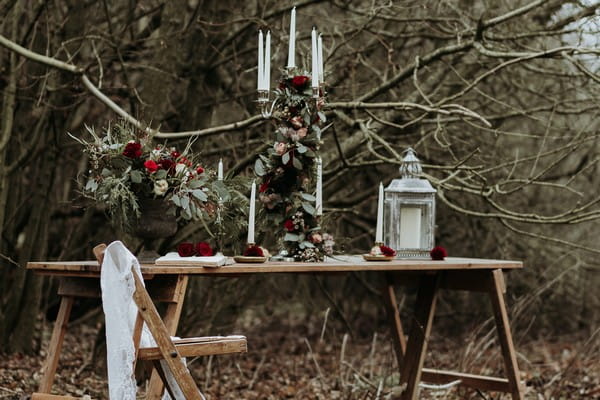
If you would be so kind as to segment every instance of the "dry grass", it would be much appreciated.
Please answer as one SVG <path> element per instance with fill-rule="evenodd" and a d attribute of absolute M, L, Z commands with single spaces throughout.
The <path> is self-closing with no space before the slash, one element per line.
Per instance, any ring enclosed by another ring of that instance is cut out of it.
<path fill-rule="evenodd" d="M 325 318 L 299 319 L 292 314 L 280 314 L 267 320 L 262 318 L 247 318 L 239 330 L 248 336 L 250 353 L 239 356 L 224 356 L 192 360 L 191 366 L 194 376 L 209 399 L 372 399 L 389 399 L 400 392 L 396 363 L 385 327 L 378 327 L 372 337 L 356 338 L 335 332 L 332 319 L 325 325 Z M 570 336 L 541 339 L 523 342 L 519 345 L 519 361 L 526 384 L 526 398 L 539 400 L 582 399 L 600 398 L 600 351 L 597 330 L 591 337 Z M 98 325 L 78 324 L 73 327 L 68 335 L 54 389 L 58 393 L 78 395 L 89 394 L 94 398 L 106 398 L 106 384 L 102 351 L 95 362 L 91 358 L 93 344 L 102 334 Z M 484 374 L 502 375 L 502 367 L 493 332 L 487 332 L 487 325 L 482 325 L 480 330 L 472 330 L 468 335 L 445 337 L 436 332 L 429 347 L 427 366 L 438 368 L 449 368 Z M 45 352 L 33 357 L 18 355 L 2 356 L 0 364 L 0 399 L 25 399 L 36 387 Z M 446 389 L 422 389 L 420 399 L 481 399 L 495 400 L 509 398 L 497 393 L 479 393 L 457 387 Z M 43 331 L 47 341 L 50 326 L 46 326 Z"/>

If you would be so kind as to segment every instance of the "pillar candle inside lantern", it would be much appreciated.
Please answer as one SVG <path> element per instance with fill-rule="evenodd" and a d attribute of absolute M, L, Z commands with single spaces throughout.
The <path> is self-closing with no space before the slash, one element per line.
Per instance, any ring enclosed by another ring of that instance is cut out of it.
<path fill-rule="evenodd" d="M 401 209 L 400 224 L 400 247 L 409 249 L 414 248 L 420 248 L 421 226 L 422 209 L 418 207 L 407 207 Z"/>

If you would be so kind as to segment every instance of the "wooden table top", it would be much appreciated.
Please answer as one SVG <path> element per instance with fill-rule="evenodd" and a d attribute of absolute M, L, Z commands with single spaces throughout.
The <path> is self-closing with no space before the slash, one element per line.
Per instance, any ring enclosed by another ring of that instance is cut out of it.
<path fill-rule="evenodd" d="M 297 262 L 268 262 L 260 264 L 242 263 L 235 263 L 219 267 L 204 267 L 200 265 L 162 266 L 144 264 L 140 266 L 144 275 L 171 275 L 176 274 L 199 275 L 215 275 L 277 273 L 309 273 L 313 272 L 328 273 L 359 271 L 411 271 L 415 272 L 449 270 L 479 270 L 502 269 L 516 269 L 524 267 L 521 261 L 498 260 L 450 257 L 442 261 L 415 259 L 369 262 L 363 260 L 361 256 L 342 256 L 334 258 L 329 258 L 324 262 L 313 262 L 309 263 Z M 58 275 L 99 276 L 100 267 L 97 261 L 69 261 L 43 262 L 29 262 L 26 268 L 43 274 Z"/>

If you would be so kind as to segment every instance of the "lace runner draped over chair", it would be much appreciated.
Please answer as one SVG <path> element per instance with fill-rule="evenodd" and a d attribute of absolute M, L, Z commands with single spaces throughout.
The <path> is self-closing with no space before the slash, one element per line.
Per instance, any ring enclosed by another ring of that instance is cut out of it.
<path fill-rule="evenodd" d="M 203 399 L 204 397 L 196 386 L 183 358 L 210 355 L 247 352 L 247 344 L 245 336 L 201 337 L 182 339 L 171 338 L 144 285 L 138 261 L 120 241 L 115 241 L 108 246 L 99 244 L 93 251 L 102 265 L 101 276 L 102 298 L 106 321 L 107 358 L 110 398 L 114 400 L 136 400 L 136 384 L 134 374 L 136 359 L 150 361 L 159 374 L 171 397 L 175 399 Z"/>

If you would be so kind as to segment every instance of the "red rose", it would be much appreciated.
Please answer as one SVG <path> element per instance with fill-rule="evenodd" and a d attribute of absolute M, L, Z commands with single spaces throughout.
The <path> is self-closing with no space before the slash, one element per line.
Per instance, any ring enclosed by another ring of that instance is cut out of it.
<path fill-rule="evenodd" d="M 158 161 L 158 166 L 159 164 L 160 168 L 168 171 L 173 170 L 175 167 L 175 163 L 171 160 L 167 159 L 163 159 Z"/>
<path fill-rule="evenodd" d="M 296 90 L 303 90 L 305 86 L 309 80 L 309 77 L 301 75 L 299 76 L 294 76 L 292 79 L 292 84 Z"/>
<path fill-rule="evenodd" d="M 171 157 L 175 159 L 178 159 L 180 157 L 180 153 L 176 151 L 172 151 L 171 153 Z"/>
<path fill-rule="evenodd" d="M 293 221 L 290 219 L 289 219 L 284 222 L 284 226 L 287 231 L 291 232 L 295 230 L 295 226 Z"/>
<path fill-rule="evenodd" d="M 430 251 L 430 255 L 433 260 L 444 260 L 445 257 L 447 257 L 447 252 L 445 248 L 441 246 L 436 246 Z"/>
<path fill-rule="evenodd" d="M 396 255 L 396 251 L 388 246 L 383 245 L 381 246 L 380 247 L 381 253 L 385 256 L 392 257 Z"/>
<path fill-rule="evenodd" d="M 204 172 L 204 168 L 203 168 L 200 166 L 199 165 L 196 169 L 197 174 L 202 174 Z"/>
<path fill-rule="evenodd" d="M 267 182 L 263 183 L 262 183 L 259 188 L 259 193 L 263 193 L 266 192 L 269 187 L 269 183 Z"/>
<path fill-rule="evenodd" d="M 127 143 L 124 150 L 122 154 L 127 157 L 132 158 L 139 158 L 142 154 L 141 148 L 141 144 L 136 142 L 130 142 L 128 143 Z"/>
<path fill-rule="evenodd" d="M 159 167 L 158 167 L 157 163 L 152 160 L 148 160 L 144 162 L 144 166 L 148 172 L 153 173 L 157 171 Z"/>
<path fill-rule="evenodd" d="M 177 250 L 179 256 L 184 257 L 194 256 L 196 254 L 193 243 L 185 242 L 178 245 Z"/>
<path fill-rule="evenodd" d="M 264 257 L 264 255 L 263 250 L 258 246 L 254 245 L 252 246 L 248 246 L 244 252 L 243 256 L 252 257 Z"/>
<path fill-rule="evenodd" d="M 213 256 L 214 252 L 209 243 L 205 242 L 198 242 L 196 246 L 196 253 L 200 256 Z"/>

